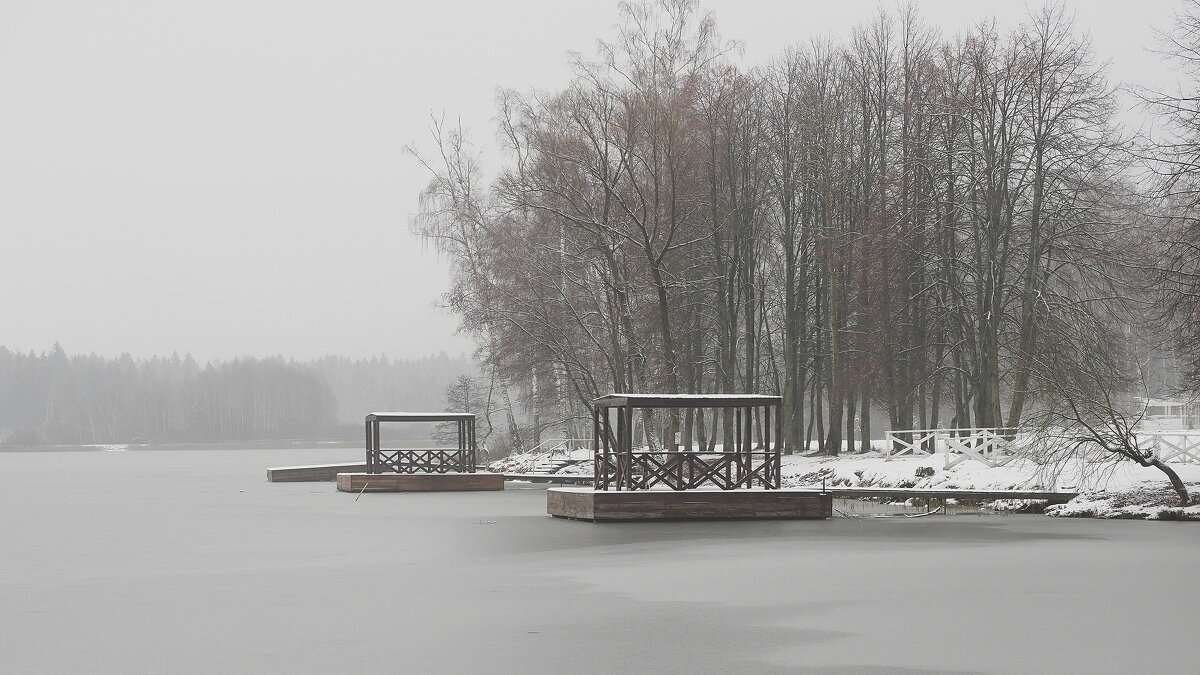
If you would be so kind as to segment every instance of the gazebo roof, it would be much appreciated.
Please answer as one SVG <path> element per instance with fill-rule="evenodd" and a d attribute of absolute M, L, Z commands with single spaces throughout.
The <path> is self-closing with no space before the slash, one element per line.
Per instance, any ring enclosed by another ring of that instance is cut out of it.
<path fill-rule="evenodd" d="M 447 412 L 374 412 L 366 415 L 366 421 L 397 422 L 433 422 L 456 421 L 470 421 L 475 419 L 475 415 L 471 413 Z"/>
<path fill-rule="evenodd" d="M 614 393 L 594 399 L 593 404 L 599 408 L 621 407 L 626 406 L 641 408 L 695 408 L 700 407 L 717 408 L 757 407 L 781 404 L 782 398 L 778 396 L 751 394 L 638 394 Z"/>

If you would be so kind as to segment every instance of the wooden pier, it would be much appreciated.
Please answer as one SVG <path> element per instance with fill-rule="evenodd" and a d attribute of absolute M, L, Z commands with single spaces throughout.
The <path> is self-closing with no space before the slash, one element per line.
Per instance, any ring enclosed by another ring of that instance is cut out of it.
<path fill-rule="evenodd" d="M 591 488 L 552 488 L 547 491 L 547 512 L 550 516 L 596 522 L 663 520 L 780 519 L 824 519 L 832 517 L 832 495 L 816 490 L 754 489 L 719 490 L 687 490 L 681 491 L 660 489 L 627 491 L 596 490 Z"/>
<path fill-rule="evenodd" d="M 504 490 L 504 474 L 480 473 L 451 473 L 386 473 L 382 474 L 362 473 L 339 473 L 336 482 L 338 492 L 420 492 L 443 491 L 493 491 Z"/>
<path fill-rule="evenodd" d="M 978 490 L 956 489 L 898 488 L 851 487 L 830 487 L 825 491 L 837 498 L 880 498 L 906 500 L 911 498 L 930 499 L 942 501 L 949 499 L 984 502 L 1000 500 L 1041 500 L 1053 504 L 1066 503 L 1078 496 L 1077 492 L 1068 492 L 1025 490 Z"/>
<path fill-rule="evenodd" d="M 267 468 L 267 480 L 271 482 L 300 482 L 335 481 L 339 473 L 362 472 L 366 471 L 366 462 L 352 463 L 324 464 Z"/>

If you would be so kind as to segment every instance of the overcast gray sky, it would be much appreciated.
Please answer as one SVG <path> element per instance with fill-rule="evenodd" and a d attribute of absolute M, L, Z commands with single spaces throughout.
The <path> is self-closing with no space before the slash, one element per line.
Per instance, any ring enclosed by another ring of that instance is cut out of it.
<path fill-rule="evenodd" d="M 281 354 L 305 359 L 324 354 L 413 356 L 470 349 L 454 332 L 457 320 L 433 307 L 447 284 L 447 264 L 409 233 L 407 219 L 428 176 L 402 150 L 407 143 L 427 148 L 430 112 L 461 117 L 479 142 L 491 142 L 494 88 L 553 87 L 567 80 L 566 51 L 592 52 L 595 38 L 612 34 L 617 3 L 532 0 L 461 2 L 204 0 L 163 2 L 0 0 L 0 346 L 41 352 L 59 340 L 69 352 L 146 355 L 190 352 L 202 359 Z M 874 0 L 815 2 L 708 0 L 725 37 L 745 41 L 744 61 L 753 65 L 781 52 L 786 45 L 818 35 L 842 36 L 879 6 Z M 1164 75 L 1157 57 L 1144 51 L 1152 42 L 1151 25 L 1166 26 L 1175 4 L 1170 0 L 1068 3 L 1119 81 L 1162 84 Z M 1011 26 L 1026 12 L 1024 2 L 919 2 L 927 21 L 950 34 L 990 14 Z"/>

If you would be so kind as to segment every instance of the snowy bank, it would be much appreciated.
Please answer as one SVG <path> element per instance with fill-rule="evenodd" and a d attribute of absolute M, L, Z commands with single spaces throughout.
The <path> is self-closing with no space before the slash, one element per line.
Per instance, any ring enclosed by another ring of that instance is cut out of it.
<path fill-rule="evenodd" d="M 1057 517 L 1078 517 L 1116 519 L 1186 520 L 1200 520 L 1200 482 L 1187 481 L 1188 490 L 1191 495 L 1191 504 L 1185 508 L 1179 507 L 1179 498 L 1167 481 L 1147 481 L 1142 484 L 1128 489 L 1110 490 L 1080 496 L 1068 503 L 1047 507 L 1045 513 Z"/>
<path fill-rule="evenodd" d="M 784 456 L 782 469 L 784 485 L 791 487 L 820 486 L 823 480 L 828 486 L 996 490 L 1042 490 L 1079 492 L 1080 496 L 1066 504 L 1047 507 L 1047 515 L 1109 518 L 1200 519 L 1200 505 L 1195 502 L 1200 489 L 1200 464 L 1171 464 L 1193 493 L 1193 505 L 1185 509 L 1178 508 L 1178 498 L 1160 471 L 1128 462 L 1089 462 L 1078 460 L 1063 464 L 1043 465 L 1024 459 L 1015 459 L 1003 466 L 993 467 L 969 460 L 946 470 L 944 455 L 906 456 L 887 459 L 875 453 L 856 455 L 828 456 Z M 1016 508 L 1020 503 L 996 503 L 997 508 Z"/>
<path fill-rule="evenodd" d="M 1141 518 L 1177 517 L 1200 517 L 1200 505 L 1179 509 L 1176 496 L 1160 471 L 1128 462 L 1072 460 L 1064 463 L 1040 464 L 1027 459 L 1013 459 L 1003 466 L 991 467 L 975 460 L 965 461 L 947 469 L 945 454 L 885 458 L 879 451 L 833 457 L 813 455 L 784 455 L 781 469 L 783 487 L 820 487 L 823 482 L 826 486 L 982 490 L 1043 490 L 1081 493 L 1072 503 L 1047 508 L 1046 514 L 1061 516 Z M 518 455 L 493 463 L 493 470 L 504 471 L 522 470 L 581 475 L 592 474 L 593 465 L 587 449 L 552 455 Z M 1200 464 L 1171 463 L 1172 467 L 1189 487 L 1194 496 L 1200 495 Z M 1025 502 L 1005 502 L 994 503 L 995 508 L 1016 509 L 1026 506 Z"/>

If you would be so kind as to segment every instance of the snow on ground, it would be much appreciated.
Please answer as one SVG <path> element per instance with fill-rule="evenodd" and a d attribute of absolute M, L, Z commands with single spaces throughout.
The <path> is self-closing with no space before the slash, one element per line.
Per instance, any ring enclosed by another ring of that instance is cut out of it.
<path fill-rule="evenodd" d="M 1200 464 L 1170 464 L 1192 492 L 1193 504 L 1184 510 L 1178 507 L 1178 498 L 1163 474 L 1157 469 L 1137 466 L 1131 462 L 1110 462 L 1096 463 L 1076 461 L 1063 465 L 1041 465 L 1025 459 L 1015 459 L 1005 465 L 993 468 L 971 459 L 946 469 L 945 455 L 895 457 L 889 460 L 875 452 L 855 455 L 828 456 L 784 456 L 782 470 L 783 482 L 786 487 L 820 486 L 823 478 L 828 486 L 996 490 L 1009 489 L 1049 490 L 1079 492 L 1080 496 L 1067 504 L 1047 507 L 1047 515 L 1107 518 L 1200 519 Z M 1020 502 L 995 505 L 1016 508 Z"/>
<path fill-rule="evenodd" d="M 993 468 L 974 460 L 966 460 L 947 470 L 945 455 L 913 456 L 909 455 L 888 459 L 876 453 L 833 456 L 784 456 L 782 470 L 784 484 L 790 486 L 820 485 L 823 477 L 828 485 L 992 490 L 1009 489 L 1076 491 L 1083 493 L 1129 488 L 1148 482 L 1165 482 L 1165 476 L 1156 469 L 1137 466 L 1130 462 L 1114 463 L 1110 462 L 1096 463 L 1076 461 L 1061 465 L 1051 464 L 1042 465 L 1026 459 L 1014 459 L 1005 465 Z M 1171 464 L 1186 482 L 1200 482 L 1200 464 Z"/>
<path fill-rule="evenodd" d="M 975 462 L 965 462 L 947 470 L 943 455 L 914 457 L 906 456 L 889 459 L 875 453 L 833 456 L 784 456 L 782 464 L 782 481 L 785 486 L 792 487 L 820 486 L 823 480 L 828 486 L 928 488 L 949 489 L 1056 489 L 1055 481 L 1037 466 L 1022 460 L 1015 460 L 1008 465 L 994 468 Z"/>

